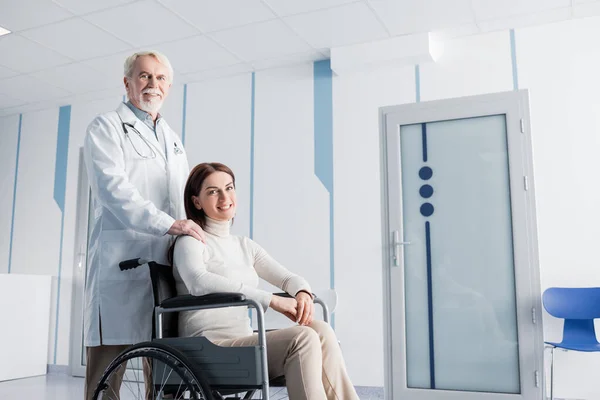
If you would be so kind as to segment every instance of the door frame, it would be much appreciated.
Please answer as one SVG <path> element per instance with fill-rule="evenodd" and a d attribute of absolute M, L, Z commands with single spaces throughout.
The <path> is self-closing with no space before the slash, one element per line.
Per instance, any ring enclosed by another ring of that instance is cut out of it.
<path fill-rule="evenodd" d="M 83 148 L 79 148 L 79 162 L 77 194 L 77 200 L 75 236 L 75 248 L 73 264 L 73 291 L 71 313 L 71 326 L 69 368 L 71 376 L 85 377 L 85 366 L 82 361 L 84 349 L 83 340 L 83 329 L 84 293 L 86 274 L 88 229 L 90 197 L 90 187 L 84 160 L 84 155 Z"/>
<path fill-rule="evenodd" d="M 514 91 L 383 107 L 379 110 L 380 134 L 380 154 L 382 229 L 382 262 L 384 317 L 385 398 L 389 400 L 402 398 L 421 399 L 438 398 L 437 394 L 444 393 L 444 399 L 474 400 L 482 397 L 482 393 L 440 390 L 412 389 L 406 387 L 406 371 L 404 318 L 405 312 L 404 291 L 395 294 L 392 290 L 392 275 L 396 275 L 400 286 L 404 286 L 404 270 L 402 260 L 399 267 L 393 267 L 393 241 L 392 232 L 398 228 L 401 233 L 401 180 L 398 194 L 399 209 L 390 208 L 389 179 L 398 179 L 388 169 L 390 147 L 388 138 L 391 133 L 399 134 L 399 126 L 489 115 L 505 114 L 507 134 L 513 234 L 514 258 L 526 256 L 527 269 L 515 267 L 518 338 L 531 337 L 534 348 L 530 355 L 519 349 L 519 361 L 521 394 L 486 393 L 486 397 L 492 399 L 540 399 L 543 395 L 543 336 L 537 229 L 529 107 L 529 95 L 527 90 Z M 515 220 L 514 207 L 516 202 L 520 203 L 519 208 L 524 210 L 525 232 L 520 232 L 518 241 L 515 237 Z M 391 304 L 397 304 L 401 307 L 402 321 L 396 326 L 392 323 L 393 312 Z M 512 165 L 521 168 L 524 180 L 515 181 Z M 403 385 L 394 381 L 394 376 L 402 376 Z M 402 361 L 399 366 L 393 363 L 394 355 Z M 399 226 L 390 226 L 394 217 Z M 511 159 L 511 151 L 521 157 Z M 401 245 L 399 253 L 401 260 L 404 252 Z M 392 339 L 396 335 L 396 345 Z"/>

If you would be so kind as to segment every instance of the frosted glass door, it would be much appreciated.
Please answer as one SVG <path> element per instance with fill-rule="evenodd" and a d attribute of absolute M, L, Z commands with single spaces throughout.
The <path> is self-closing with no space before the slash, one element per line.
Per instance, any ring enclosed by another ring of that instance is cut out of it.
<path fill-rule="evenodd" d="M 526 121 L 528 106 L 526 93 L 506 93 L 391 107 L 382 113 L 382 162 L 383 166 L 385 291 L 387 360 L 386 365 L 386 383 L 391 399 L 432 400 L 493 400 L 508 399 L 539 400 L 542 396 L 542 360 L 543 348 L 533 180 L 529 133 Z"/>
<path fill-rule="evenodd" d="M 410 242 L 404 249 L 404 287 L 406 310 L 407 381 L 410 388 L 450 389 L 507 393 L 519 393 L 519 370 L 510 197 L 505 116 L 494 116 L 409 125 L 400 127 L 400 153 L 402 177 L 404 240 Z"/>

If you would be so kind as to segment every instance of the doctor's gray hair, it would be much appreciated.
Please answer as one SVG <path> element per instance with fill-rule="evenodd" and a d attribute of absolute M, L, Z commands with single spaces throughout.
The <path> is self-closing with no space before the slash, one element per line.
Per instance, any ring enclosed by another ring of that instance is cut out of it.
<path fill-rule="evenodd" d="M 174 73 L 171 64 L 168 59 L 165 55 L 159 52 L 154 50 L 149 51 L 145 51 L 137 52 L 128 57 L 125 61 L 124 66 L 124 76 L 128 78 L 132 78 L 133 71 L 136 59 L 141 56 L 145 56 L 147 55 L 152 56 L 158 60 L 162 65 L 166 66 L 169 72 L 169 78 L 172 83 Z"/>

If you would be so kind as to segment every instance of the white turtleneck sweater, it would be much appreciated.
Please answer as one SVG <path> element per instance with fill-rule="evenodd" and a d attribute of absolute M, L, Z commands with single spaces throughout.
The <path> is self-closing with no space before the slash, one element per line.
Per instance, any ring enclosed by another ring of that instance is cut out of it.
<path fill-rule="evenodd" d="M 175 246 L 173 258 L 175 280 L 178 295 L 189 294 L 198 296 L 218 292 L 238 292 L 259 303 L 265 312 L 270 304 L 272 293 L 258 289 L 259 277 L 293 296 L 302 290 L 311 293 L 311 288 L 303 278 L 290 272 L 270 256 L 256 243 L 249 238 L 230 234 L 230 221 L 216 221 L 208 218 L 205 228 L 206 236 L 206 245 L 190 236 L 179 237 Z M 248 314 L 247 307 L 230 307 L 217 309 L 182 312 L 179 318 L 179 335 L 184 336 L 204 336 L 211 340 L 227 339 L 248 336 L 253 333 Z"/>

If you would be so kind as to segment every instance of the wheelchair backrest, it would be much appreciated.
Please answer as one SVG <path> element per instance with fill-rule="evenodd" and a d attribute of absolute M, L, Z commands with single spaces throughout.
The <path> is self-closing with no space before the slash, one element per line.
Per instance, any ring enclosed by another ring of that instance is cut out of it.
<path fill-rule="evenodd" d="M 171 266 L 159 264 L 154 262 L 149 262 L 150 274 L 152 283 L 154 303 L 155 307 L 159 306 L 165 300 L 177 296 L 175 281 L 173 274 L 173 269 Z M 178 337 L 178 312 L 169 312 L 162 315 L 163 319 L 162 328 L 162 337 Z M 154 317 L 153 319 L 153 327 L 154 325 Z M 153 328 L 153 333 L 156 331 Z"/>

